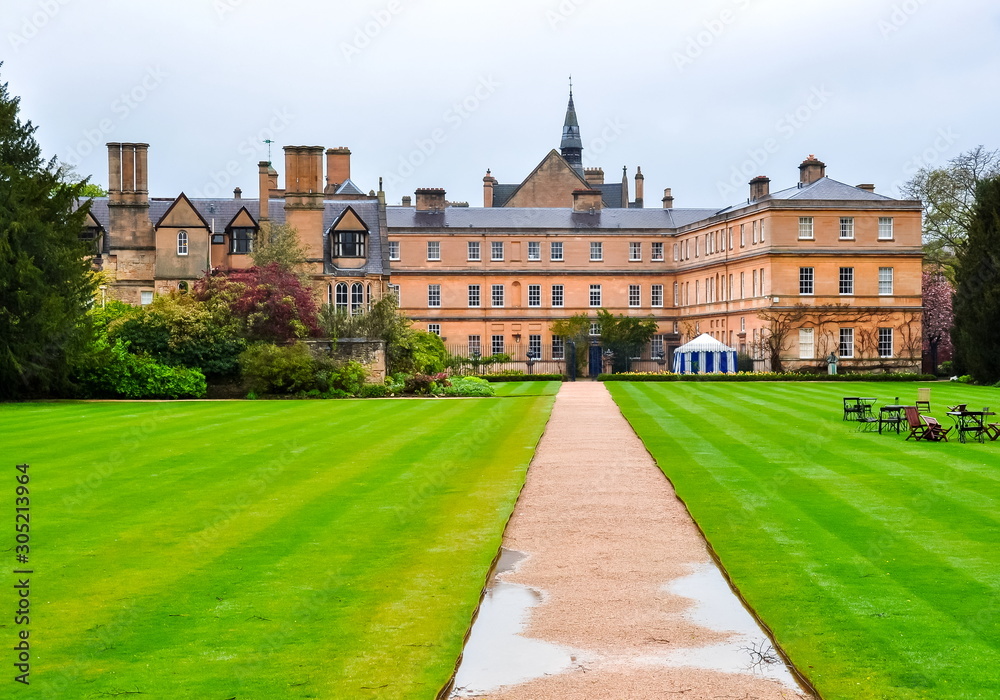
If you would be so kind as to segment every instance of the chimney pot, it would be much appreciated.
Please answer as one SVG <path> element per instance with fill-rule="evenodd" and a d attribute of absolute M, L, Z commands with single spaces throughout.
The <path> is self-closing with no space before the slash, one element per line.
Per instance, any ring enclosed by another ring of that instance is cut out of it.
<path fill-rule="evenodd" d="M 664 209 L 668 209 L 673 208 L 674 198 L 671 193 L 672 192 L 671 188 L 664 188 L 664 196 L 662 200 L 663 206 Z"/>
<path fill-rule="evenodd" d="M 446 206 L 446 191 L 442 188 L 420 188 L 415 191 L 416 203 L 416 211 L 443 211 Z"/>
<path fill-rule="evenodd" d="M 873 193 L 875 192 L 875 184 L 858 184 L 856 187 L 863 190 Z"/>
<path fill-rule="evenodd" d="M 769 195 L 769 186 L 770 180 L 766 176 L 760 175 L 751 180 L 749 183 L 750 187 L 750 200 L 752 201 L 757 200 L 765 196 Z"/>
<path fill-rule="evenodd" d="M 809 157 L 802 162 L 799 167 L 800 173 L 800 185 L 808 185 L 826 176 L 826 164 L 816 158 L 815 155 L 810 154 Z"/>
<path fill-rule="evenodd" d="M 242 195 L 242 191 L 240 187 L 236 187 L 234 190 L 234 199 L 238 199 L 237 200 L 241 199 Z"/>

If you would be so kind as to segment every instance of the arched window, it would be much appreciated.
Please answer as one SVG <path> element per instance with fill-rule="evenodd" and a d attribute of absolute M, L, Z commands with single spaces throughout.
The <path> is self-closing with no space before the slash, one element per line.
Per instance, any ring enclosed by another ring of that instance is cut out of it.
<path fill-rule="evenodd" d="M 181 230 L 177 235 L 177 255 L 182 256 L 188 255 L 188 232 Z"/>
<path fill-rule="evenodd" d="M 328 306 L 333 306 L 333 285 L 328 283 L 327 294 L 327 300 L 326 302 Z"/>
<path fill-rule="evenodd" d="M 371 311 L 372 303 L 372 288 L 370 282 L 367 286 L 366 303 L 367 301 L 367 309 Z"/>
<path fill-rule="evenodd" d="M 178 284 L 178 289 L 181 294 L 187 294 L 189 290 L 189 283 L 186 281 L 180 281 Z"/>
<path fill-rule="evenodd" d="M 362 231 L 343 230 L 335 232 L 334 243 L 334 257 L 365 257 L 366 239 L 366 233 Z"/>
<path fill-rule="evenodd" d="M 335 301 L 336 309 L 346 311 L 348 308 L 348 287 L 346 283 L 341 282 L 336 285 L 335 292 Z"/>
<path fill-rule="evenodd" d="M 362 284 L 358 283 L 353 283 L 351 290 L 351 313 L 354 315 L 362 312 L 364 304 L 364 289 Z"/>

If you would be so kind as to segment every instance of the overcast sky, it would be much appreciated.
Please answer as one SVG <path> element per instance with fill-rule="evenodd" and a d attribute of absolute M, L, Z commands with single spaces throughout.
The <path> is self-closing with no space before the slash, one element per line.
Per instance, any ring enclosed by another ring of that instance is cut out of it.
<path fill-rule="evenodd" d="M 647 206 L 659 206 L 664 187 L 672 187 L 677 207 L 721 207 L 747 198 L 747 180 L 760 173 L 772 178 L 772 191 L 795 184 L 798 164 L 811 153 L 828 163 L 828 176 L 851 184 L 870 183 L 889 196 L 921 165 L 938 165 L 977 144 L 1000 148 L 1000 6 L 993 0 L 725 0 L 690 2 L 643 0 L 357 0 L 347 3 L 318 0 L 4 0 L 0 78 L 22 99 L 22 117 L 32 119 L 45 152 L 77 165 L 79 172 L 107 186 L 106 141 L 148 142 L 151 195 L 229 196 L 237 184 L 248 197 L 257 197 L 256 162 L 267 159 L 266 138 L 273 139 L 273 164 L 283 176 L 282 145 L 350 146 L 353 180 L 367 192 L 383 177 L 390 205 L 418 187 L 444 187 L 450 200 L 482 206 L 482 178 L 488 167 L 501 182 L 520 182 L 560 140 L 570 73 L 583 137 L 585 166 L 603 166 L 608 179 L 618 181 L 625 165 L 631 182 L 637 165 L 645 175 Z"/>

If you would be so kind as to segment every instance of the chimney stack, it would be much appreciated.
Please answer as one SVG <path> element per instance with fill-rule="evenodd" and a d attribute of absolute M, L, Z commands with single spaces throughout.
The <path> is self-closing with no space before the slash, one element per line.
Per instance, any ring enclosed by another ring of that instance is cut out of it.
<path fill-rule="evenodd" d="M 286 164 L 285 187 L 286 193 L 298 195 L 322 194 L 323 166 L 322 158 L 324 149 L 320 146 L 284 146 Z"/>
<path fill-rule="evenodd" d="M 351 152 L 349 148 L 345 147 L 340 147 L 336 148 L 331 148 L 326 150 L 327 186 L 327 193 L 331 194 L 335 193 L 336 189 L 351 177 L 351 166 L 350 162 Z"/>
<path fill-rule="evenodd" d="M 236 187 L 234 190 L 234 199 L 239 200 L 242 198 L 242 191 L 240 187 Z"/>
<path fill-rule="evenodd" d="M 856 187 L 859 189 L 864 190 L 868 192 L 875 193 L 875 184 L 858 184 Z"/>
<path fill-rule="evenodd" d="M 484 197 L 484 207 L 489 208 L 493 207 L 494 197 L 494 187 L 497 183 L 497 180 L 491 175 L 491 171 L 488 169 L 486 174 L 483 179 Z"/>
<path fill-rule="evenodd" d="M 574 202 L 573 207 L 574 212 L 599 212 L 602 208 L 602 191 L 593 189 L 577 189 L 573 191 L 573 198 Z"/>
<path fill-rule="evenodd" d="M 637 165 L 637 172 L 635 176 L 635 191 L 636 195 L 635 204 L 636 208 L 643 208 L 644 204 L 644 177 L 641 171 L 641 167 Z"/>
<path fill-rule="evenodd" d="M 799 166 L 800 174 L 800 186 L 808 185 L 824 177 L 825 177 L 826 164 L 816 158 L 814 155 L 810 154 Z"/>
<path fill-rule="evenodd" d="M 749 182 L 750 188 L 750 200 L 755 201 L 769 195 L 769 187 L 770 179 L 763 175 L 758 175 Z"/>
<path fill-rule="evenodd" d="M 109 202 L 117 204 L 129 204 L 148 205 L 148 168 L 147 164 L 148 144 L 140 143 L 115 143 L 107 143 L 109 156 Z"/>
<path fill-rule="evenodd" d="M 428 212 L 443 211 L 446 206 L 446 191 L 442 188 L 420 188 L 415 191 L 416 201 L 416 210 Z"/>
<path fill-rule="evenodd" d="M 664 196 L 662 200 L 664 210 L 673 208 L 674 199 L 671 193 L 671 188 L 665 188 L 664 192 Z"/>
<path fill-rule="evenodd" d="M 593 168 L 585 168 L 584 171 L 585 180 L 590 185 L 599 185 L 604 184 L 605 176 L 603 168 L 599 167 Z"/>
<path fill-rule="evenodd" d="M 269 218 L 269 202 L 272 185 L 271 174 L 273 170 L 269 161 L 261 161 L 258 163 L 259 173 L 259 221 L 267 221 Z"/>
<path fill-rule="evenodd" d="M 401 202 L 401 206 L 406 207 L 411 207 L 412 205 L 412 201 L 411 197 L 407 195 L 408 196 L 403 196 Z"/>

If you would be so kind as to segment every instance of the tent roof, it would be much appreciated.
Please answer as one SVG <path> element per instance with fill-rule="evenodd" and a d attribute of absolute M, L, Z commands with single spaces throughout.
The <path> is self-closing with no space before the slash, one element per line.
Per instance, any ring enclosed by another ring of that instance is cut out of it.
<path fill-rule="evenodd" d="M 707 333 L 702 334 L 685 344 L 676 349 L 674 353 L 699 352 L 735 352 L 735 349 L 730 348 Z"/>

